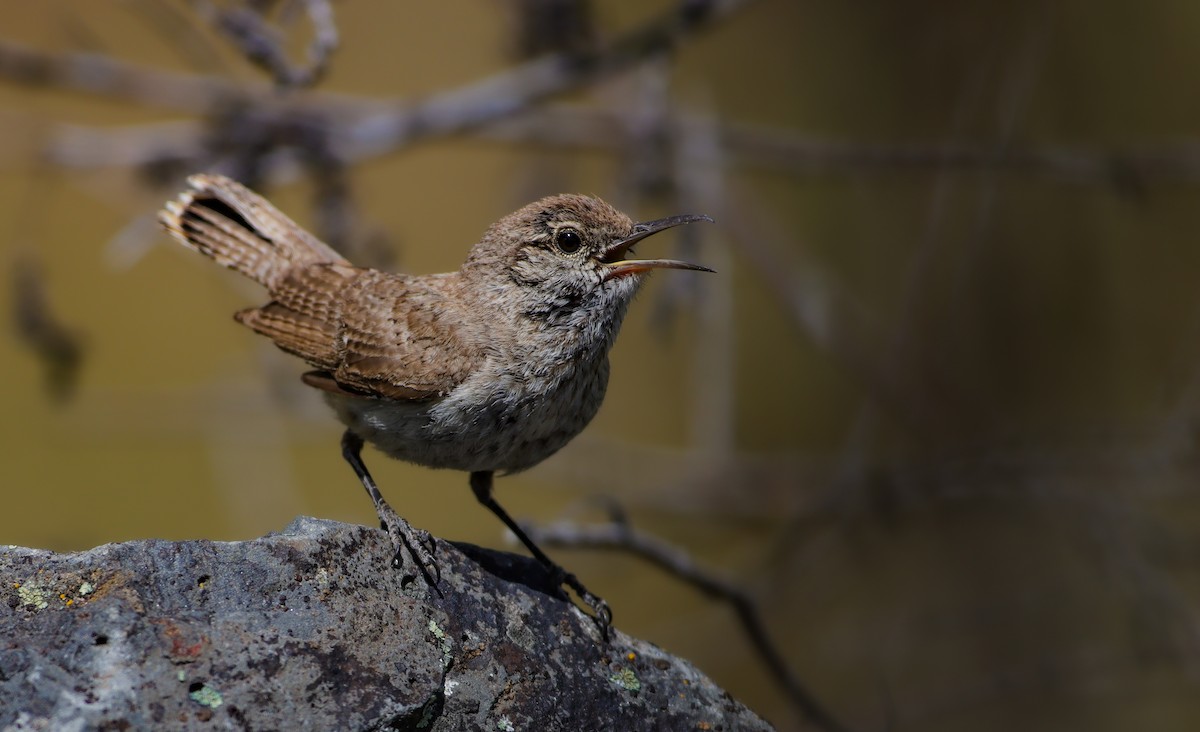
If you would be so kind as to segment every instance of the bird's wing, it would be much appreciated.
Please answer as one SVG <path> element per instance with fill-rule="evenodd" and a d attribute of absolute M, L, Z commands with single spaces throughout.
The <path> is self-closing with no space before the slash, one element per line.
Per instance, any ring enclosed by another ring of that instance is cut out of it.
<path fill-rule="evenodd" d="M 448 288 L 458 275 L 407 277 L 367 270 L 362 272 L 343 304 L 338 341 L 338 364 L 331 374 L 339 384 L 391 398 L 422 399 L 445 395 L 477 368 L 483 357 L 482 349 L 467 337 L 460 308 Z"/>
<path fill-rule="evenodd" d="M 409 277 L 338 265 L 320 265 L 296 269 L 272 291 L 272 303 L 238 313 L 238 320 L 270 338 L 282 349 L 300 356 L 320 370 L 304 376 L 307 384 L 328 391 L 403 400 L 422 400 L 444 395 L 464 380 L 482 359 L 481 351 L 466 338 L 459 313 L 444 287 L 452 276 Z"/>

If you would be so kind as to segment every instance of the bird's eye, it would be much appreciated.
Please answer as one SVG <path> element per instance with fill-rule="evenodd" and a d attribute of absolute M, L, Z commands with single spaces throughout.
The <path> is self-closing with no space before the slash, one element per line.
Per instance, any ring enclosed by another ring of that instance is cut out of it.
<path fill-rule="evenodd" d="M 562 229 L 557 232 L 554 240 L 557 247 L 560 251 L 566 254 L 571 254 L 577 252 L 582 246 L 582 239 L 579 233 L 572 229 Z"/>

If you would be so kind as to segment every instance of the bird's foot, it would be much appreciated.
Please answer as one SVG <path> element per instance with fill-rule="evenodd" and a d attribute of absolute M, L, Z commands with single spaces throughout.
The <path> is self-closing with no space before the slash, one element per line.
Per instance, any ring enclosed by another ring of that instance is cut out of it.
<path fill-rule="evenodd" d="M 591 611 L 602 637 L 605 642 L 609 641 L 612 622 L 612 612 L 607 602 L 603 599 L 585 590 L 579 594 L 581 598 Z"/>
<path fill-rule="evenodd" d="M 406 551 L 412 558 L 414 564 L 427 583 L 441 595 L 437 587 L 440 580 L 440 569 L 434 556 L 436 542 L 428 531 L 415 528 L 405 519 L 385 504 L 378 511 L 381 526 L 388 534 L 395 551 L 392 562 L 393 567 L 398 569 L 405 566 L 404 555 Z"/>
<path fill-rule="evenodd" d="M 567 586 L 574 590 L 584 604 L 591 612 L 591 617 L 596 624 L 605 643 L 609 640 L 612 623 L 612 613 L 609 605 L 604 599 L 590 592 L 574 574 L 568 572 L 555 563 L 551 569 L 558 584 Z"/>

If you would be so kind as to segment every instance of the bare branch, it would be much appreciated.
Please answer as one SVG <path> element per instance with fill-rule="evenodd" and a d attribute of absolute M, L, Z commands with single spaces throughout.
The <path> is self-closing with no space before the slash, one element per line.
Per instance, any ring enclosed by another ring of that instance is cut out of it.
<path fill-rule="evenodd" d="M 701 567 L 684 551 L 656 537 L 633 528 L 615 508 L 613 520 L 607 524 L 586 526 L 564 521 L 538 527 L 523 525 L 526 531 L 536 543 L 562 547 L 618 550 L 628 552 L 643 559 L 712 597 L 726 601 L 732 606 L 745 632 L 773 677 L 804 717 L 815 726 L 828 732 L 843 732 L 848 729 L 831 716 L 791 671 L 766 630 L 755 602 L 743 589 Z"/>

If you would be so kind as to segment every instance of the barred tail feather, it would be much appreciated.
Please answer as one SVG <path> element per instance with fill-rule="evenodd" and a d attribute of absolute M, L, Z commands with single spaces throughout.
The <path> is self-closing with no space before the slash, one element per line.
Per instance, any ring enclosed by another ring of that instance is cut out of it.
<path fill-rule="evenodd" d="M 192 175 L 188 180 L 191 189 L 168 203 L 159 215 L 160 222 L 175 239 L 185 246 L 274 290 L 293 268 L 323 263 L 349 265 L 338 253 L 299 226 L 260 196 L 231 179 L 215 174 Z"/>

